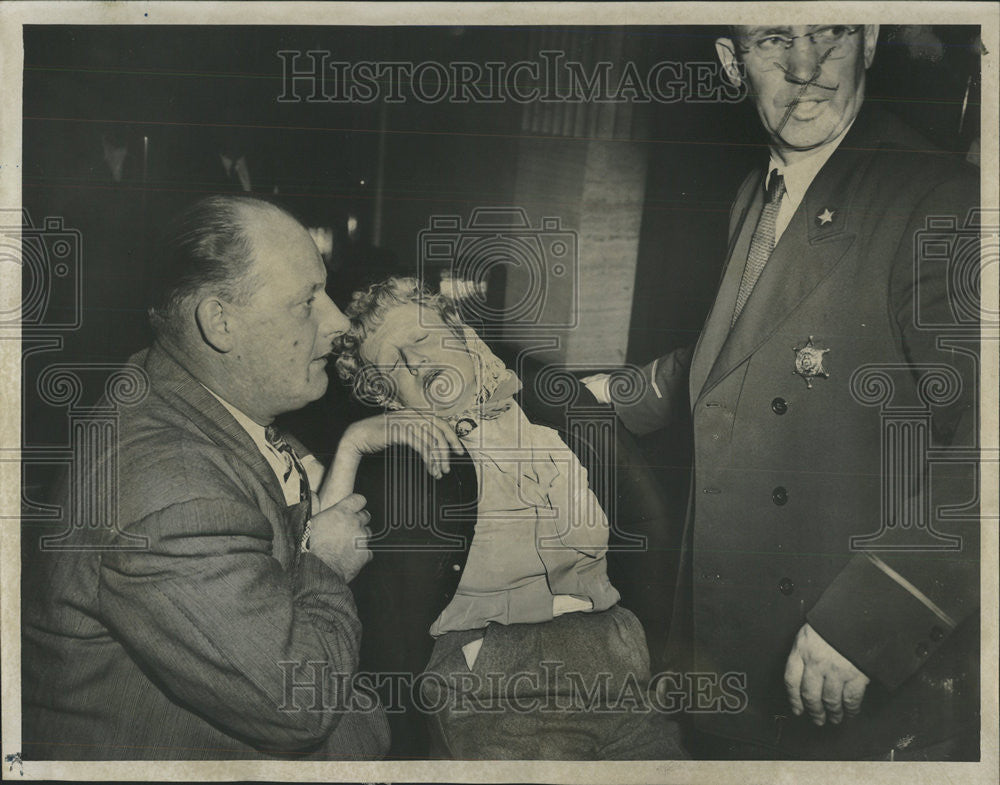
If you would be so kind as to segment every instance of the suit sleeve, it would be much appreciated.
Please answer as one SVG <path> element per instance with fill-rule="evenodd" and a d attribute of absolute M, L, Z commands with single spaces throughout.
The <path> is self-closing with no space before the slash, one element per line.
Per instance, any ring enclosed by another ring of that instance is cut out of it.
<path fill-rule="evenodd" d="M 268 750 L 306 749 L 324 741 L 336 727 L 350 701 L 349 678 L 356 670 L 361 629 L 352 596 L 343 578 L 314 555 L 304 553 L 295 569 L 287 570 L 272 556 L 272 525 L 223 462 L 189 450 L 177 481 L 161 493 L 148 482 L 143 514 L 127 523 L 128 532 L 148 539 L 143 551 L 110 551 L 101 556 L 99 609 L 111 632 L 121 640 L 141 666 L 175 698 L 228 733 Z M 156 467 L 138 462 L 145 475 Z"/>
<path fill-rule="evenodd" d="M 638 435 L 644 435 L 669 425 L 683 416 L 688 404 L 687 388 L 693 347 L 681 347 L 648 364 L 641 369 L 641 380 L 637 392 L 626 401 L 618 398 L 613 387 L 612 396 L 616 413 L 631 433 Z"/>
<path fill-rule="evenodd" d="M 935 532 L 954 539 L 952 549 L 934 551 L 903 547 L 898 550 L 873 549 L 854 555 L 807 615 L 809 623 L 833 646 L 870 677 L 894 690 L 946 643 L 952 633 L 979 605 L 979 511 L 975 505 L 977 460 L 968 459 L 935 464 L 930 474 L 925 466 L 917 493 L 930 496 L 923 500 Z M 957 178 L 934 189 L 913 212 L 894 262 L 891 285 L 891 306 L 902 356 L 915 374 L 933 363 L 958 379 L 956 394 L 932 407 L 932 446 L 976 452 L 977 435 L 978 317 L 962 317 L 978 313 L 979 235 L 961 231 L 969 209 L 978 204 L 978 182 L 971 178 Z M 940 233 L 952 250 L 947 262 L 917 255 L 920 235 L 927 236 L 927 218 L 955 216 L 958 231 L 942 228 Z M 904 537 L 922 533 L 903 529 L 895 534 Z"/>
<path fill-rule="evenodd" d="M 641 371 L 641 383 L 638 396 L 630 396 L 628 402 L 614 400 L 615 411 L 631 433 L 641 436 L 670 425 L 686 415 L 689 404 L 688 386 L 690 367 L 695 347 L 692 345 L 678 348 L 643 367 Z M 754 187 L 761 181 L 762 172 L 752 171 L 745 178 L 730 209 L 728 236 L 731 245 L 741 224 Z"/>

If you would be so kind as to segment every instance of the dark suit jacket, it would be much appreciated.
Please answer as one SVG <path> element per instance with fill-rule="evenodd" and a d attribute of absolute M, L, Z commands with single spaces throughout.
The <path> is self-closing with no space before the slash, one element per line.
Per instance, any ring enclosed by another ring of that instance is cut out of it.
<path fill-rule="evenodd" d="M 361 463 L 356 490 L 367 498 L 372 521 L 374 559 L 352 584 L 363 625 L 361 670 L 379 681 L 392 728 L 391 758 L 417 758 L 429 755 L 424 715 L 414 709 L 411 677 L 424 671 L 434 643 L 428 629 L 454 595 L 465 567 L 477 517 L 477 474 L 469 454 L 451 460 L 451 471 L 441 481 L 431 479 L 417 454 L 407 448 L 390 450 Z M 631 436 L 615 422 L 613 411 L 595 401 L 585 387 L 566 377 L 568 397 L 558 402 L 537 393 L 533 374 L 526 376 L 519 402 L 532 422 L 556 429 L 588 470 L 590 485 L 608 515 L 609 527 L 608 576 L 621 595 L 621 603 L 641 620 L 651 652 L 659 655 L 666 639 L 681 523 L 671 512 L 648 465 Z M 409 675 L 397 679 L 393 693 L 393 673 Z M 654 672 L 659 658 L 653 657 Z"/>
<path fill-rule="evenodd" d="M 117 442 L 73 467 L 60 518 L 44 536 L 70 532 L 39 554 L 38 529 L 24 532 L 30 553 L 24 574 L 22 659 L 23 757 L 34 759 L 224 759 L 307 754 L 320 759 L 379 757 L 389 745 L 383 710 L 362 711 L 371 697 L 358 693 L 357 711 L 350 710 L 352 694 L 332 677 L 356 670 L 361 629 L 351 594 L 343 579 L 315 556 L 298 552 L 308 505 L 287 506 L 274 473 L 249 436 L 218 401 L 159 346 L 130 358 L 148 376 L 149 392 L 143 402 L 121 409 Z M 117 521 L 93 519 L 98 494 L 116 492 Z M 110 485 L 74 487 L 79 480 L 97 476 L 110 477 Z"/>
<path fill-rule="evenodd" d="M 677 416 L 690 396 L 694 435 L 694 475 L 670 658 L 681 668 L 745 675 L 749 705 L 744 711 L 699 714 L 694 721 L 704 729 L 733 739 L 775 746 L 787 757 L 856 758 L 920 747 L 977 727 L 979 526 L 971 464 L 938 462 L 929 485 L 922 448 L 976 448 L 978 228 L 962 232 L 970 209 L 978 205 L 978 173 L 927 143 L 889 115 L 867 106 L 812 184 L 777 245 L 736 325 L 730 323 L 753 231 L 762 208 L 764 170 L 750 173 L 731 212 L 729 256 L 718 294 L 696 347 L 670 354 L 645 369 L 649 387 L 639 402 L 617 407 L 624 422 L 635 433 L 648 433 Z M 872 679 L 861 716 L 833 729 L 791 716 L 783 683 L 783 669 L 798 629 L 806 622 Z M 823 355 L 828 377 L 806 380 L 795 373 L 796 356 L 810 339 Z M 949 504 L 956 508 L 932 517 L 925 511 Z"/>

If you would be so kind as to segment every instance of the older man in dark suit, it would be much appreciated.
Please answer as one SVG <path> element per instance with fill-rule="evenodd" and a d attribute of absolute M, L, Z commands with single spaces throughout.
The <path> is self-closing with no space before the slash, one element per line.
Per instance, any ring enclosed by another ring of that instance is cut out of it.
<path fill-rule="evenodd" d="M 352 688 L 362 630 L 348 583 L 372 556 L 367 548 L 368 517 L 362 496 L 330 499 L 328 490 L 338 471 L 321 469 L 272 426 L 281 413 L 297 409 L 325 393 L 331 339 L 349 326 L 345 317 L 325 294 L 326 271 L 308 232 L 282 208 L 245 196 L 203 198 L 180 217 L 162 248 L 164 262 L 157 300 L 150 312 L 157 341 L 129 361 L 148 381 L 148 396 L 121 410 L 117 442 L 102 453 L 83 458 L 61 500 L 65 520 L 55 523 L 70 534 L 40 553 L 37 539 L 28 543 L 35 554 L 24 574 L 23 661 L 23 757 L 33 759 L 197 759 L 309 756 L 317 759 L 377 758 L 389 747 L 384 711 L 374 696 Z M 116 492 L 117 521 L 88 519 L 97 493 Z M 363 438 L 372 440 L 361 426 L 344 437 L 345 455 Z M 86 479 L 111 476 L 110 487 Z"/>
<path fill-rule="evenodd" d="M 781 25 L 735 29 L 716 43 L 724 71 L 735 84 L 745 79 L 770 141 L 770 162 L 747 177 L 731 210 L 728 259 L 715 302 L 696 346 L 668 354 L 643 369 L 647 385 L 641 399 L 615 405 L 622 420 L 635 433 L 648 433 L 681 415 L 690 399 L 695 444 L 692 492 L 671 636 L 671 660 L 677 668 L 738 675 L 746 681 L 747 709 L 698 713 L 690 743 L 695 757 L 978 759 L 978 635 L 979 539 L 975 480 L 979 228 L 967 222 L 979 200 L 977 174 L 877 108 L 864 106 L 865 73 L 875 57 L 877 25 Z M 930 233 L 939 241 L 936 256 L 922 255 L 921 237 Z M 587 380 L 600 398 L 609 399 L 606 378 Z M 957 459 L 928 469 L 931 451 Z M 965 226 L 973 239 L 956 256 Z"/>

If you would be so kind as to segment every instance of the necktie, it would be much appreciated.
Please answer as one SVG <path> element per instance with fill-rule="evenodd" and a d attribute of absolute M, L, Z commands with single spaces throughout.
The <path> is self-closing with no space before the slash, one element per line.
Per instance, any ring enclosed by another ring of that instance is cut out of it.
<path fill-rule="evenodd" d="M 306 472 L 294 450 L 273 426 L 267 426 L 265 430 L 265 437 L 267 441 L 284 460 L 286 469 L 283 480 L 287 483 L 293 470 L 298 473 L 300 486 L 299 495 L 300 502 L 309 498 L 309 484 Z"/>
<path fill-rule="evenodd" d="M 776 170 L 772 170 L 765 198 L 765 203 L 752 238 L 746 263 L 741 281 L 736 305 L 731 324 L 734 324 L 744 307 L 773 250 L 775 243 L 775 224 L 785 190 L 783 178 Z"/>

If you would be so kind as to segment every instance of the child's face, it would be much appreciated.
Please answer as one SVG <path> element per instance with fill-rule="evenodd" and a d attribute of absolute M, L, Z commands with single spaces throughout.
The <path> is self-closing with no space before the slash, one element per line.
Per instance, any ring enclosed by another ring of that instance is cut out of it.
<path fill-rule="evenodd" d="M 395 399 L 405 407 L 438 415 L 459 413 L 472 406 L 477 394 L 474 361 L 462 342 L 434 309 L 411 303 L 393 308 L 375 332 L 367 337 L 360 348 L 360 356 L 390 381 Z"/>

